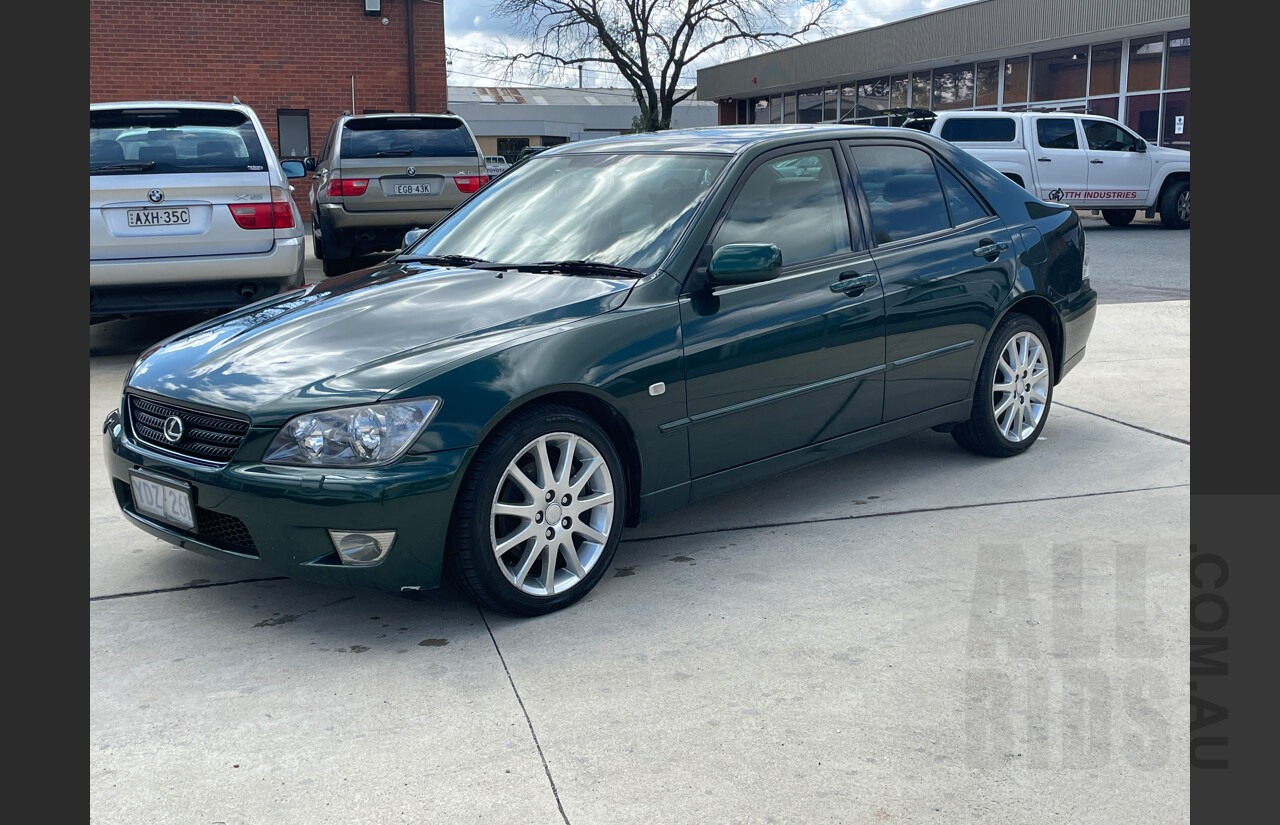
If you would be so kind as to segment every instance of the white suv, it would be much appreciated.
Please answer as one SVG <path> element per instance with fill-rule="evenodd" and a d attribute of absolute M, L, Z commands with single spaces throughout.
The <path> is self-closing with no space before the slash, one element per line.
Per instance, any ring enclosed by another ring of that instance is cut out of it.
<path fill-rule="evenodd" d="M 301 216 L 291 196 L 288 179 L 306 175 L 301 162 L 280 162 L 254 110 L 240 103 L 173 101 L 143 101 L 90 104 L 90 323 L 144 313 L 197 310 L 226 310 L 303 285 L 305 243 Z"/>

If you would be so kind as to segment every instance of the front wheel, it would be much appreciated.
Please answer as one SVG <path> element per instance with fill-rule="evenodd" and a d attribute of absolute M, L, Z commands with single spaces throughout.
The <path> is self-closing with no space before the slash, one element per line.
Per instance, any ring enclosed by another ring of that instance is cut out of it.
<path fill-rule="evenodd" d="M 516 616 L 542 615 L 567 607 L 585 596 L 602 578 L 616 550 L 623 524 L 626 485 L 624 467 L 607 433 L 590 418 L 573 409 L 557 405 L 540 405 L 524 410 L 499 426 L 478 452 L 460 489 L 451 526 L 449 564 L 454 580 L 478 604 Z"/>
<path fill-rule="evenodd" d="M 1161 197 L 1159 210 L 1161 222 L 1166 228 L 1175 229 L 1185 229 L 1190 227 L 1190 192 L 1189 181 L 1180 181 L 1169 186 L 1163 193 Z"/>
<path fill-rule="evenodd" d="M 1054 382 L 1052 353 L 1047 342 L 1048 338 L 1040 324 L 1028 316 L 1013 314 L 1002 320 L 992 337 L 979 372 L 970 419 L 952 430 L 952 436 L 961 447 L 977 454 L 998 457 L 1008 457 L 1022 453 L 1038 438 L 1046 423 L 1052 399 Z"/>
<path fill-rule="evenodd" d="M 1136 210 L 1130 209 L 1108 209 L 1102 211 L 1102 215 L 1107 224 L 1116 227 L 1123 227 L 1129 225 L 1134 219 L 1136 214 Z"/>

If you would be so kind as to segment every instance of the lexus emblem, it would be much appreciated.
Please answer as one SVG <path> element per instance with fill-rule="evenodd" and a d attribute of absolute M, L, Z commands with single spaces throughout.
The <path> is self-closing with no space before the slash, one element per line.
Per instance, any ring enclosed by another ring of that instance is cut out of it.
<path fill-rule="evenodd" d="M 170 416 L 165 421 L 163 425 L 163 433 L 166 440 L 170 443 L 176 443 L 182 438 L 184 431 L 184 426 L 182 420 L 177 416 Z"/>
<path fill-rule="evenodd" d="M 412 176 L 416 175 L 416 167 L 407 167 L 407 174 L 412 177 Z"/>
<path fill-rule="evenodd" d="M 153 203 L 161 203 L 164 199 L 164 192 L 160 189 L 159 188 L 149 190 L 148 195 L 148 199 Z"/>

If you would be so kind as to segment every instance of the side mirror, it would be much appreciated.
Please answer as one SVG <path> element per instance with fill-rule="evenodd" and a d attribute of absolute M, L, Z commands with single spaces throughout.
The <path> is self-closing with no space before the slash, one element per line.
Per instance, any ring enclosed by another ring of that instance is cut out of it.
<path fill-rule="evenodd" d="M 282 168 L 287 178 L 292 179 L 305 177 L 306 171 L 304 167 L 304 163 L 296 160 L 282 161 Z"/>
<path fill-rule="evenodd" d="M 1139 140 L 1137 144 L 1137 153 L 1147 153 L 1147 142 L 1144 140 Z"/>
<path fill-rule="evenodd" d="M 774 244 L 741 243 L 724 245 L 715 252 L 708 267 L 708 277 L 715 284 L 745 284 L 763 282 L 776 278 L 782 266 L 782 255 L 780 249 Z"/>
<path fill-rule="evenodd" d="M 402 249 L 407 249 L 413 244 L 417 242 L 421 237 L 427 233 L 427 229 L 415 227 L 407 232 L 404 236 L 402 244 Z"/>
<path fill-rule="evenodd" d="M 306 157 L 303 161 L 303 165 L 306 171 L 315 171 L 317 164 L 316 158 L 312 157 Z"/>

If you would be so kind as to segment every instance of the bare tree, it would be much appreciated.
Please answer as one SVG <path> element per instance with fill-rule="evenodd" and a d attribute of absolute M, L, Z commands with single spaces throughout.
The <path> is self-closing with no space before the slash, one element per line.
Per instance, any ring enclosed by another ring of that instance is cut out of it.
<path fill-rule="evenodd" d="M 519 63 L 533 63 L 544 76 L 562 68 L 602 66 L 614 67 L 631 87 L 641 110 L 635 125 L 644 132 L 669 128 L 674 106 L 694 94 L 697 86 L 680 87 L 683 74 L 697 60 L 711 54 L 730 56 L 754 46 L 774 47 L 803 41 L 805 34 L 825 31 L 825 21 L 842 0 L 815 0 L 799 3 L 782 0 L 495 0 L 491 8 L 494 17 L 517 21 L 513 31 L 529 43 L 529 47 L 491 56 L 489 62 L 501 66 L 508 77 Z"/>

